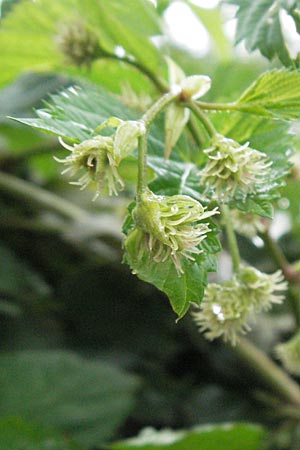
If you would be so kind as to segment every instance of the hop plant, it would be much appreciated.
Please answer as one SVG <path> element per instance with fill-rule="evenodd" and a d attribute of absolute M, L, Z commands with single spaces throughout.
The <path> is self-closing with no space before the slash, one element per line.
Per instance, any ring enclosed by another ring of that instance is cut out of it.
<path fill-rule="evenodd" d="M 287 290 L 288 285 L 281 271 L 279 270 L 272 274 L 267 274 L 263 273 L 251 266 L 242 267 L 237 276 L 239 281 L 244 288 L 249 299 L 250 304 L 257 312 L 270 310 L 273 304 L 280 304 L 283 302 L 284 298 L 283 292 Z"/>
<path fill-rule="evenodd" d="M 238 274 L 236 274 L 228 281 L 218 284 L 210 284 L 208 285 L 202 302 L 198 311 L 194 313 L 194 319 L 207 339 L 212 340 L 216 338 L 222 337 L 225 342 L 230 341 L 234 346 L 240 335 L 250 331 L 249 321 L 254 319 L 256 313 L 270 309 L 273 304 L 282 303 L 284 296 L 280 293 L 287 289 L 287 284 L 283 278 L 282 272 L 278 271 L 270 275 L 263 273 L 252 267 L 247 266 L 241 268 Z"/>
<path fill-rule="evenodd" d="M 249 238 L 253 238 L 259 233 L 264 233 L 267 228 L 265 218 L 264 220 L 260 217 L 250 212 L 246 213 L 238 210 L 231 210 L 230 213 L 234 229 L 240 234 Z"/>
<path fill-rule="evenodd" d="M 144 126 L 142 122 L 132 121 L 124 121 L 118 118 L 112 117 L 107 120 L 97 128 L 101 129 L 107 126 L 115 127 L 117 132 L 112 136 L 106 136 L 98 135 L 93 137 L 73 146 L 68 145 L 60 138 L 61 144 L 72 153 L 64 159 L 55 158 L 58 162 L 62 163 L 68 167 L 62 173 L 69 173 L 71 177 L 83 171 L 83 175 L 79 177 L 78 181 L 71 182 L 71 184 L 79 185 L 82 189 L 89 187 L 95 187 L 96 193 L 94 199 L 102 192 L 108 192 L 109 195 L 118 195 L 118 191 L 124 190 L 124 183 L 118 172 L 117 168 L 123 158 L 129 155 L 137 146 L 137 137 L 145 132 Z"/>
<path fill-rule="evenodd" d="M 194 319 L 200 330 L 208 340 L 213 340 L 222 337 L 225 342 L 230 342 L 235 346 L 239 335 L 250 331 L 250 327 L 248 323 L 249 305 L 248 299 L 244 291 L 236 280 L 230 280 L 219 284 L 213 283 L 208 285 L 199 310 L 193 313 Z"/>
<path fill-rule="evenodd" d="M 223 200 L 227 197 L 233 197 L 238 188 L 245 195 L 250 192 L 255 192 L 256 186 L 264 182 L 265 178 L 268 174 L 272 162 L 268 162 L 265 154 L 249 147 L 249 143 L 242 145 L 233 140 L 218 134 L 213 140 L 210 148 L 203 151 L 208 157 L 208 161 L 205 167 L 199 173 L 201 180 L 208 188 L 212 188 L 219 199 Z"/>
<path fill-rule="evenodd" d="M 156 262 L 163 262 L 171 258 L 179 275 L 183 273 L 180 258 L 181 256 L 194 262 L 194 255 L 200 254 L 202 250 L 199 246 L 206 237 L 210 229 L 209 224 L 203 221 L 212 216 L 218 213 L 217 208 L 207 212 L 204 207 L 197 201 L 188 196 L 182 195 L 166 196 L 156 195 L 147 189 L 141 196 L 141 198 L 133 212 L 133 217 L 135 226 L 131 233 L 128 235 L 127 239 L 131 239 L 133 232 L 139 241 L 139 247 L 140 257 L 146 252 L 150 252 L 152 259 Z"/>
<path fill-rule="evenodd" d="M 282 363 L 286 370 L 295 375 L 300 375 L 300 334 L 299 332 L 293 336 L 290 340 L 284 343 L 280 344 L 275 347 L 275 353 L 278 358 Z"/>
<path fill-rule="evenodd" d="M 89 66 L 94 59 L 98 58 L 101 53 L 101 51 L 96 33 L 91 30 L 86 24 L 79 19 L 75 20 L 75 21 L 62 25 L 57 36 L 56 40 L 58 48 L 64 56 L 67 62 L 80 66 L 83 65 Z"/>

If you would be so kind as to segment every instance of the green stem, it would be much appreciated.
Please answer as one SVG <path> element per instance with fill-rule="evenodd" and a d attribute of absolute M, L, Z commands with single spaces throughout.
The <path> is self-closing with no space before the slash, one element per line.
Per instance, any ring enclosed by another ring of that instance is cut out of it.
<path fill-rule="evenodd" d="M 209 103 L 198 101 L 193 102 L 199 107 L 204 110 L 211 110 L 215 111 L 222 110 L 228 111 L 233 110 L 237 110 L 237 106 L 235 102 L 229 103 Z"/>
<path fill-rule="evenodd" d="M 240 257 L 239 250 L 235 233 L 233 227 L 230 215 L 230 211 L 227 205 L 223 204 L 220 208 L 225 223 L 225 227 L 227 236 L 228 246 L 232 258 L 233 270 L 238 273 L 240 266 Z"/>
<path fill-rule="evenodd" d="M 142 193 L 146 190 L 147 186 L 147 173 L 146 175 L 147 167 L 147 135 L 146 135 L 139 137 L 138 154 L 138 169 L 137 190 L 137 201 L 140 201 L 140 197 Z"/>
<path fill-rule="evenodd" d="M 255 373 L 262 381 L 265 385 L 270 387 L 276 394 L 291 404 L 300 406 L 300 389 L 297 383 L 292 379 L 264 353 L 248 340 L 244 338 L 241 338 L 237 346 L 233 348 L 234 350 L 249 367 L 249 369 Z"/>
<path fill-rule="evenodd" d="M 160 97 L 147 111 L 143 116 L 141 120 L 145 123 L 146 128 L 148 129 L 150 125 L 156 117 L 162 110 L 162 109 L 178 97 L 178 94 L 171 93 L 169 92 Z"/>
<path fill-rule="evenodd" d="M 209 118 L 195 102 L 187 102 L 187 108 L 188 106 L 202 123 L 206 130 L 209 136 L 212 138 L 216 136 L 217 132 Z"/>
<path fill-rule="evenodd" d="M 119 62 L 125 63 L 134 67 L 146 76 L 161 93 L 168 92 L 168 85 L 160 78 L 147 67 L 143 64 L 134 59 L 132 59 L 126 56 L 121 57 L 113 53 L 107 52 L 100 49 L 99 56 L 100 58 L 104 58 L 113 59 Z"/>
<path fill-rule="evenodd" d="M 26 181 L 20 179 L 12 175 L 0 172 L 0 190 L 7 192 L 31 203 L 37 204 L 49 210 L 56 212 L 69 219 L 75 220 L 79 220 L 85 217 L 87 213 L 79 207 L 66 200 L 59 197 L 54 194 Z"/>

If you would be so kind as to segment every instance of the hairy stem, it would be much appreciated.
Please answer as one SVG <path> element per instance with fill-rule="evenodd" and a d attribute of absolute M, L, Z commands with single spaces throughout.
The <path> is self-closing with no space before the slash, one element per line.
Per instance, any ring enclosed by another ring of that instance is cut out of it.
<path fill-rule="evenodd" d="M 21 199 L 23 199 L 31 203 L 35 203 L 44 208 L 55 212 L 69 219 L 76 220 L 84 218 L 87 213 L 79 207 L 62 198 L 31 183 L 20 179 L 12 175 L 0 172 L 0 190 L 7 192 Z"/>
<path fill-rule="evenodd" d="M 227 236 L 228 246 L 232 259 L 233 269 L 236 273 L 237 272 L 239 271 L 240 263 L 240 257 L 239 250 L 235 233 L 233 227 L 228 206 L 223 204 L 220 208 L 223 218 L 224 223 L 225 223 L 226 234 Z"/>
<path fill-rule="evenodd" d="M 270 387 L 273 391 L 275 393 L 289 403 L 295 405 L 300 406 L 300 389 L 297 383 L 292 379 L 264 353 L 252 343 L 243 337 L 234 349 L 234 350 L 249 367 L 249 369 L 257 375 L 265 385 Z"/>
<path fill-rule="evenodd" d="M 202 123 L 208 134 L 212 139 L 217 133 L 212 123 L 208 117 L 202 110 L 195 102 L 188 102 L 187 105 L 196 116 Z"/>

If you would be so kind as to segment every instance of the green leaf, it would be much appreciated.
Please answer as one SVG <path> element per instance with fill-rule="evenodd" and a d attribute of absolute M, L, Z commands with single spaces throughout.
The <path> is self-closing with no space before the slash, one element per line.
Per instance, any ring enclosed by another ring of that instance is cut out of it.
<path fill-rule="evenodd" d="M 128 55 L 133 55 L 138 61 L 154 71 L 158 66 L 158 51 L 152 43 L 150 37 L 161 32 L 160 29 L 159 18 L 151 2 L 143 0 L 130 0 L 125 3 L 118 0 L 96 2 L 92 0 L 62 0 L 31 2 L 24 0 L 18 3 L 8 15 L 2 20 L 0 33 L 1 59 L 2 64 L 5 69 L 0 72 L 0 85 L 9 81 L 24 69 L 39 71 L 59 69 L 93 78 L 97 77 L 98 63 L 88 72 L 83 68 L 66 67 L 65 58 L 58 49 L 57 40 L 62 28 L 71 22 L 81 20 L 98 36 L 100 44 L 108 51 L 114 52 L 117 45 L 122 46 Z M 112 67 L 109 60 L 102 61 L 101 67 L 104 74 L 106 66 Z"/>
<path fill-rule="evenodd" d="M 0 418 L 0 426 L 1 446 L 7 450 L 18 450 L 22 449 L 27 450 L 82 450 L 84 449 L 70 442 L 65 438 L 61 436 L 57 433 L 47 429 L 45 429 L 39 425 L 25 422 L 19 419 L 12 417 Z"/>
<path fill-rule="evenodd" d="M 201 426 L 188 431 L 173 431 L 169 429 L 158 431 L 150 428 L 144 429 L 138 437 L 115 443 L 110 446 L 110 450 L 161 450 L 165 448 L 169 450 L 241 450 L 259 450 L 265 435 L 263 428 L 257 425 L 247 424 L 233 424 L 229 423 L 222 425 L 213 425 Z"/>
<path fill-rule="evenodd" d="M 242 95 L 237 102 L 237 107 L 243 111 L 270 117 L 289 120 L 299 118 L 300 112 L 300 71 L 293 71 L 285 69 L 274 70 L 263 73 L 259 77 Z"/>
<path fill-rule="evenodd" d="M 142 280 L 152 284 L 167 295 L 173 310 L 177 314 L 179 319 L 185 315 L 189 308 L 191 303 L 200 304 L 203 298 L 205 286 L 207 285 L 207 272 L 216 271 L 216 259 L 215 255 L 220 249 L 220 244 L 216 236 L 217 232 L 216 226 L 210 221 L 210 228 L 211 230 L 201 244 L 203 252 L 195 256 L 195 262 L 190 261 L 183 257 L 180 257 L 180 262 L 184 273 L 179 276 L 175 266 L 173 262 L 170 258 L 162 262 L 154 262 L 149 252 L 145 252 L 141 256 L 140 251 L 136 238 L 134 234 L 125 240 L 125 247 L 124 262 L 128 264 L 132 271 Z M 125 219 L 123 230 L 125 234 L 129 233 L 133 225 L 133 220 L 130 213 Z M 133 210 L 134 202 L 129 207 L 130 212 Z"/>
<path fill-rule="evenodd" d="M 280 11 L 284 10 L 294 18 L 297 27 L 299 20 L 295 14 L 299 4 L 297 0 L 282 0 L 275 2 L 272 0 L 226 0 L 226 2 L 239 6 L 236 14 L 237 20 L 236 44 L 244 40 L 247 50 L 251 52 L 257 49 L 266 57 L 271 60 L 276 56 L 280 59 L 283 64 L 287 66 L 292 65 L 293 61 L 289 53 L 287 45 L 284 36 L 280 20 Z"/>
<path fill-rule="evenodd" d="M 258 198 L 250 198 L 248 197 L 247 199 L 243 201 L 239 201 L 237 200 L 232 203 L 233 207 L 240 209 L 242 211 L 246 212 L 250 212 L 259 216 L 268 218 L 273 219 L 273 213 L 274 213 L 272 204 L 270 201 Z"/>
<path fill-rule="evenodd" d="M 61 351 L 27 351 L 0 355 L 0 415 L 13 415 L 23 420 L 32 422 L 61 431 L 83 445 L 96 445 L 110 438 L 115 430 L 125 418 L 133 405 L 135 392 L 138 384 L 135 378 L 105 363 L 84 359 L 74 354 Z"/>
<path fill-rule="evenodd" d="M 203 203 L 208 203 L 200 187 L 200 179 L 198 175 L 199 170 L 195 164 L 168 160 L 158 156 L 148 156 L 147 163 L 150 168 L 154 170 L 155 174 L 155 179 L 150 184 L 151 190 L 157 194 L 170 195 L 176 195 L 178 194 L 187 195 Z"/>

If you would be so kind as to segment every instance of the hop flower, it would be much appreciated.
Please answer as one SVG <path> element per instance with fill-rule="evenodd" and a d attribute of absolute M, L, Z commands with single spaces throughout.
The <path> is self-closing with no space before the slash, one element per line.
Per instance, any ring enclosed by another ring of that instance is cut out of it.
<path fill-rule="evenodd" d="M 280 344 L 275 347 L 275 351 L 276 355 L 286 369 L 288 371 L 292 374 L 296 375 L 300 375 L 300 334 L 299 332 L 293 336 L 290 340 L 282 344 Z"/>
<path fill-rule="evenodd" d="M 59 162 L 63 163 L 64 165 L 68 166 L 62 173 L 69 173 L 71 177 L 77 175 L 78 172 L 84 172 L 77 182 L 71 182 L 71 184 L 78 185 L 83 189 L 94 186 L 96 187 L 96 194 L 94 200 L 103 191 L 108 190 L 109 196 L 113 194 L 118 195 L 118 191 L 124 189 L 124 183 L 119 174 L 115 166 L 115 162 L 113 158 L 113 141 L 111 137 L 99 136 L 83 141 L 82 143 L 69 146 L 60 139 L 61 144 L 73 153 L 63 159 L 54 158 Z"/>
<path fill-rule="evenodd" d="M 235 345 L 239 335 L 250 331 L 250 327 L 247 321 L 249 312 L 249 304 L 248 299 L 240 285 L 234 280 L 230 280 L 226 282 L 218 284 L 208 284 L 199 311 L 193 313 L 194 320 L 199 327 L 201 332 L 204 332 L 204 336 L 209 340 L 213 340 L 220 337 L 226 342 L 228 341 Z"/>
<path fill-rule="evenodd" d="M 202 221 L 218 213 L 217 208 L 210 211 L 205 211 L 205 208 L 197 201 L 185 195 L 163 196 L 155 195 L 151 191 L 147 191 L 142 194 L 140 201 L 133 212 L 133 216 L 136 228 L 142 232 L 143 238 L 140 250 L 142 255 L 143 251 L 150 252 L 152 259 L 156 262 L 163 262 L 171 258 L 176 268 L 179 275 L 183 273 L 180 261 L 180 256 L 188 259 L 194 261 L 194 255 L 201 253 L 202 249 L 198 247 L 206 237 L 210 229 L 208 223 L 203 223 Z"/>
<path fill-rule="evenodd" d="M 202 176 L 203 183 L 215 190 L 216 196 L 222 199 L 227 196 L 232 197 L 238 188 L 245 194 L 249 192 L 255 192 L 255 186 L 263 183 L 265 178 L 269 171 L 272 162 L 267 162 L 265 154 L 256 150 L 250 148 L 248 143 L 241 145 L 235 141 L 227 138 L 221 135 L 217 135 L 212 142 L 212 146 L 203 152 L 208 156 L 209 160 L 206 166 L 198 173 Z"/>
<path fill-rule="evenodd" d="M 62 160 L 55 158 L 58 161 L 68 166 L 62 173 L 68 173 L 73 177 L 80 171 L 84 172 L 78 181 L 70 183 L 81 186 L 81 190 L 91 186 L 96 186 L 96 194 L 94 199 L 102 192 L 108 191 L 109 195 L 118 195 L 118 191 L 124 190 L 124 183 L 117 170 L 120 162 L 136 148 L 138 143 L 138 137 L 146 131 L 143 122 L 131 121 L 124 121 L 115 117 L 111 117 L 101 124 L 97 129 L 101 129 L 105 127 L 113 127 L 117 129 L 113 136 L 106 136 L 98 135 L 73 146 L 68 145 L 61 138 L 60 141 L 63 146 L 73 153 Z"/>
<path fill-rule="evenodd" d="M 269 310 L 273 304 L 281 304 L 284 299 L 284 295 L 281 294 L 287 289 L 288 285 L 281 271 L 279 270 L 272 274 L 267 274 L 263 273 L 251 266 L 242 267 L 237 276 L 239 281 L 244 288 L 249 298 L 250 303 L 256 312 Z"/>
<path fill-rule="evenodd" d="M 75 20 L 75 21 L 62 25 L 59 31 L 59 33 L 56 39 L 59 50 L 62 52 L 68 62 L 79 66 L 84 65 L 90 66 L 91 62 L 98 57 L 101 53 L 96 33 L 91 30 L 88 26 L 79 19 Z"/>
<path fill-rule="evenodd" d="M 255 236 L 259 233 L 265 232 L 267 228 L 261 217 L 258 216 L 252 213 L 247 213 L 237 210 L 231 210 L 230 212 L 233 225 L 235 230 L 240 234 L 249 238 L 253 238 Z"/>
<path fill-rule="evenodd" d="M 200 331 L 203 331 L 206 338 L 210 340 L 220 337 L 225 341 L 230 341 L 234 346 L 240 335 L 250 331 L 249 320 L 253 320 L 256 313 L 270 309 L 274 303 L 281 303 L 284 297 L 277 294 L 287 289 L 287 285 L 280 270 L 271 275 L 265 274 L 250 266 L 246 266 L 241 268 L 238 274 L 236 274 L 228 281 L 218 284 L 208 284 L 203 300 L 198 311 L 193 314 L 195 321 L 200 327 Z"/>

